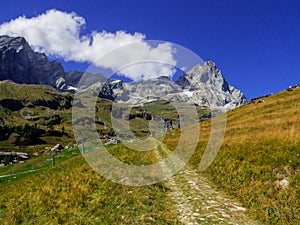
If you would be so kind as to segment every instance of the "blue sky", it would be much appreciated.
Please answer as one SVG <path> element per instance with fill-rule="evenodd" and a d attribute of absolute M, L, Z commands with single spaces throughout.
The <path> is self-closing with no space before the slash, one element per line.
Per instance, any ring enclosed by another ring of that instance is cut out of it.
<path fill-rule="evenodd" d="M 275 93 L 300 82 L 299 69 L 300 43 L 300 3 L 296 1 L 244 1 L 240 0 L 232 1 L 197 0 L 171 1 L 164 0 L 142 1 L 102 1 L 90 0 L 80 1 L 74 0 L 70 1 L 56 0 L 39 1 L 33 0 L 13 0 L 1 2 L 0 24 L 24 15 L 28 18 L 37 16 L 51 9 L 56 9 L 60 11 L 69 13 L 74 12 L 79 16 L 85 19 L 85 27 L 80 31 L 82 35 L 89 34 L 93 31 L 105 31 L 114 33 L 121 30 L 131 34 L 137 32 L 144 35 L 147 40 L 162 40 L 176 43 L 189 49 L 201 57 L 204 61 L 211 60 L 215 61 L 217 66 L 222 72 L 227 81 L 232 85 L 242 90 L 248 99 L 271 93 Z M 63 63 L 66 70 L 74 69 L 85 70 L 89 64 L 70 63 Z"/>

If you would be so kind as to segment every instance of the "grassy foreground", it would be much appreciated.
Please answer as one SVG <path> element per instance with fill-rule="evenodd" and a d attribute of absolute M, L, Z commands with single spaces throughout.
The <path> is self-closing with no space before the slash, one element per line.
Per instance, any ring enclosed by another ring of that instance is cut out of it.
<path fill-rule="evenodd" d="M 84 160 L 80 155 L 67 160 L 53 168 L 30 177 L 26 177 L 17 181 L 1 185 L 0 190 L 1 201 L 0 206 L 0 223 L 9 225 L 14 224 L 99 224 L 181 224 L 177 221 L 176 212 L 171 201 L 166 197 L 167 189 L 163 183 L 142 187 L 130 187 L 114 183 L 96 174 L 93 170 Z"/>

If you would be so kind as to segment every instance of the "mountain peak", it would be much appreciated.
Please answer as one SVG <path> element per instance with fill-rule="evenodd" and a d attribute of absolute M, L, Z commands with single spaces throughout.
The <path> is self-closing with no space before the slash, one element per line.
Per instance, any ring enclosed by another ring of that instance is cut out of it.
<path fill-rule="evenodd" d="M 223 76 L 220 70 L 218 70 L 214 62 L 210 61 L 205 63 L 202 65 L 197 65 L 180 77 L 176 82 L 172 82 L 168 77 L 160 77 L 144 81 L 125 83 L 120 83 L 117 87 L 111 82 L 102 89 L 106 92 L 102 96 L 111 96 L 115 101 L 125 103 L 133 106 L 137 104 L 149 102 L 149 101 L 162 100 L 181 102 L 188 102 L 203 106 L 214 108 L 222 108 L 225 110 L 230 110 L 247 102 L 247 101 L 243 93 L 239 90 L 229 85 Z"/>
<path fill-rule="evenodd" d="M 207 61 L 202 65 L 197 65 L 190 70 L 179 78 L 176 83 L 181 86 L 186 90 L 193 91 L 197 90 L 199 93 L 197 94 L 203 96 L 200 98 L 209 98 L 208 101 L 210 106 L 222 106 L 227 109 L 231 109 L 243 104 L 247 102 L 246 98 L 243 93 L 239 90 L 229 85 L 223 76 L 221 71 L 217 68 L 215 62 L 211 61 Z"/>
<path fill-rule="evenodd" d="M 27 42 L 24 37 L 10 37 L 6 35 L 4 36 L 0 36 L 0 48 L 4 50 L 9 50 L 14 49 L 17 51 L 15 52 L 20 52 L 21 50 L 25 48 L 26 49 L 30 49 L 30 47 L 28 43 Z"/>
<path fill-rule="evenodd" d="M 0 44 L 4 43 L 8 44 L 12 42 L 12 43 L 16 43 L 25 44 L 26 42 L 25 38 L 23 37 L 11 37 L 6 35 L 2 35 L 1 37 L 0 35 Z"/>
<path fill-rule="evenodd" d="M 4 80 L 8 79 L 12 80 L 17 83 L 32 84 L 47 84 L 59 89 L 62 89 L 66 87 L 64 75 L 65 73 L 61 64 L 55 61 L 49 62 L 47 57 L 44 53 L 40 53 L 33 51 L 27 41 L 22 37 L 18 37 L 0 36 L 0 80 Z"/>
<path fill-rule="evenodd" d="M 205 63 L 204 61 L 204 66 L 206 66 L 210 67 L 214 69 L 216 69 L 216 65 L 215 62 L 211 61 L 206 61 Z"/>

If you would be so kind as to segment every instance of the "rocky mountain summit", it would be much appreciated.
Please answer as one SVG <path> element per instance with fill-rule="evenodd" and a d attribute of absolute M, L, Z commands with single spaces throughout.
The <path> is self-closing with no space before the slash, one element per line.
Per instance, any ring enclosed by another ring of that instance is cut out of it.
<path fill-rule="evenodd" d="M 164 76 L 152 79 L 136 82 L 124 82 L 121 80 L 107 80 L 105 83 L 99 82 L 93 85 L 99 87 L 93 89 L 102 95 L 100 96 L 105 96 L 117 102 L 125 103 L 131 105 L 138 105 L 152 101 L 163 100 L 174 102 L 188 102 L 193 103 L 199 106 L 203 106 L 227 110 L 232 109 L 246 103 L 247 99 L 241 91 L 229 85 L 222 75 L 221 71 L 218 70 L 214 62 L 209 61 L 201 65 L 197 65 L 181 76 L 174 82 L 169 78 Z"/>
<path fill-rule="evenodd" d="M 158 100 L 190 102 L 200 106 L 215 107 L 222 108 L 226 110 L 232 109 L 247 102 L 246 98 L 241 91 L 229 85 L 222 75 L 221 71 L 218 70 L 214 62 L 209 61 L 201 65 L 197 65 L 177 79 L 175 82 L 166 77 L 160 77 L 153 79 L 136 82 L 124 82 L 121 80 L 110 80 L 99 74 L 85 74 L 84 78 L 86 87 L 92 85 L 96 93 L 101 97 L 128 104 L 135 105 Z M 65 72 L 63 67 L 59 62 L 53 61 L 49 61 L 47 57 L 44 53 L 39 53 L 34 51 L 23 37 L 18 37 L 0 36 L 0 80 L 11 80 L 17 83 L 26 84 L 47 84 L 61 91 L 75 90 L 79 82 L 83 76 L 84 72 L 76 71 Z"/>
<path fill-rule="evenodd" d="M 47 84 L 59 89 L 64 89 L 66 85 L 64 77 L 65 74 L 64 69 L 61 64 L 55 61 L 49 62 L 47 57 L 45 54 L 36 52 L 33 51 L 27 42 L 23 37 L 18 37 L 0 36 L 0 80 L 11 80 L 17 83 L 28 84 Z"/>
<path fill-rule="evenodd" d="M 217 68 L 215 62 L 209 61 L 205 62 L 203 66 L 197 65 L 177 80 L 176 83 L 183 88 L 184 91 L 188 92 L 192 92 L 194 99 L 195 103 L 199 105 L 206 103 L 202 101 L 208 101 L 209 104 L 218 107 L 224 107 L 227 109 L 231 109 L 243 104 L 247 102 L 245 95 L 239 90 L 228 84 L 224 78 L 220 70 Z"/>

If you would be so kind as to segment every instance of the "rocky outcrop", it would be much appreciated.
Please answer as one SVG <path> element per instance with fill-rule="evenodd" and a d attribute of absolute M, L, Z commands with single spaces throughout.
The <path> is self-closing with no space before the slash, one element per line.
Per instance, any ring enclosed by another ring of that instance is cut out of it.
<path fill-rule="evenodd" d="M 11 80 L 17 83 L 28 84 L 45 84 L 50 85 L 58 89 L 62 89 L 66 88 L 66 84 L 64 76 L 65 74 L 64 70 L 61 64 L 55 61 L 49 62 L 46 55 L 42 53 L 34 52 L 26 41 L 23 37 L 18 37 L 0 36 L 0 80 Z"/>
<path fill-rule="evenodd" d="M 94 74 L 86 72 L 76 71 L 77 70 L 73 70 L 65 73 L 65 80 L 67 85 L 65 89 L 68 90 L 75 90 L 77 86 L 79 83 L 80 81 L 82 86 L 90 86 L 98 82 L 105 82 L 106 78 L 101 74 Z"/>
<path fill-rule="evenodd" d="M 67 80 L 69 88 L 70 87 L 77 87 L 78 84 L 81 78 L 84 73 L 80 71 L 71 70 L 73 71 L 66 72 L 65 75 L 65 79 Z"/>

